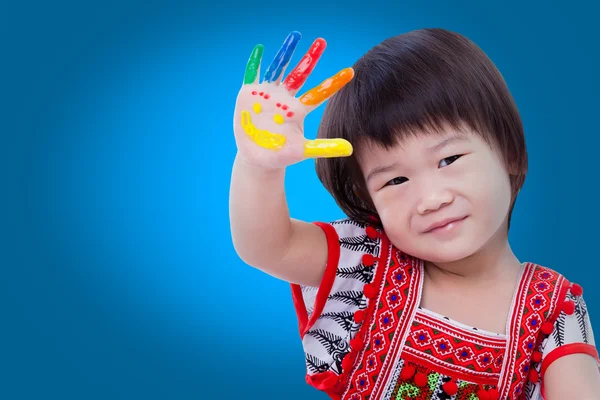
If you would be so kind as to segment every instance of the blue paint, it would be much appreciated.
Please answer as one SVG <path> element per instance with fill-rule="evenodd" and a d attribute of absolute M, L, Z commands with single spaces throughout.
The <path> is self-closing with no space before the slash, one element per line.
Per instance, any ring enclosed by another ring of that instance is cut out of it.
<path fill-rule="evenodd" d="M 266 82 L 273 82 L 280 76 L 284 68 L 289 62 L 293 54 L 296 47 L 302 36 L 301 36 L 300 32 L 292 31 L 286 38 L 283 44 L 277 53 L 272 62 L 267 69 L 265 73 L 264 80 Z"/>

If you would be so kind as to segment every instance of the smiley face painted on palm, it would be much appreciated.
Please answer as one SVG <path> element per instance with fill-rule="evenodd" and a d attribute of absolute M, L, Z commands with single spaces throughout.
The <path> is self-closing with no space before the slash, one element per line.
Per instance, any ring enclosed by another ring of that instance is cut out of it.
<path fill-rule="evenodd" d="M 237 106 L 241 109 L 240 118 L 241 125 L 247 137 L 258 146 L 274 151 L 280 150 L 287 144 L 286 131 L 289 125 L 301 125 L 306 115 L 325 101 L 352 79 L 354 74 L 351 68 L 344 69 L 298 98 L 295 97 L 316 65 L 326 46 L 326 42 L 320 38 L 315 40 L 310 48 L 297 65 L 282 82 L 282 77 L 287 66 L 301 37 L 300 33 L 292 32 L 288 36 L 266 71 L 263 82 L 259 84 L 259 74 L 264 46 L 258 45 L 254 48 L 247 64 L 244 79 L 244 84 L 240 93 Z M 305 158 L 349 156 L 352 152 L 352 146 L 347 141 L 340 139 L 319 139 L 315 140 L 306 140 L 304 144 L 304 154 Z"/>

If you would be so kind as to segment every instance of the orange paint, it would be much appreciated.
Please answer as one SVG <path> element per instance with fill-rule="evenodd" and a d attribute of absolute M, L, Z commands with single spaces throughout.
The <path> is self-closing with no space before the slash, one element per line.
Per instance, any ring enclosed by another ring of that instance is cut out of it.
<path fill-rule="evenodd" d="M 351 81 L 354 76 L 354 72 L 352 68 L 347 68 L 340 71 L 335 75 L 322 82 L 320 85 L 310 90 L 299 99 L 301 103 L 310 106 L 319 104 L 326 100 L 348 83 Z"/>

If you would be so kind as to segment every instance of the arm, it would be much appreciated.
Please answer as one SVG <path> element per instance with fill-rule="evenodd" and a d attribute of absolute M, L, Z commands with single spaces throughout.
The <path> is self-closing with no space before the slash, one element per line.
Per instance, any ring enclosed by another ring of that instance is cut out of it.
<path fill-rule="evenodd" d="M 290 218 L 284 187 L 285 169 L 270 169 L 258 167 L 245 162 L 237 156 L 232 171 L 230 198 L 230 220 L 233 243 L 236 251 L 242 260 L 248 264 L 276 277 L 292 283 L 317 287 L 321 280 L 327 261 L 327 245 L 324 233 L 319 226 Z"/>
<path fill-rule="evenodd" d="M 326 267 L 327 259 L 327 241 L 324 233 L 318 226 L 290 218 L 284 187 L 285 168 L 308 158 L 348 156 L 352 154 L 352 146 L 347 141 L 339 139 L 326 139 L 308 140 L 304 138 L 304 120 L 307 114 L 317 107 L 351 80 L 354 74 L 352 69 L 345 69 L 299 97 L 294 97 L 316 64 L 325 47 L 325 41 L 321 38 L 316 40 L 302 59 L 283 82 L 282 75 L 300 39 L 299 32 L 291 32 L 265 72 L 264 81 L 260 84 L 259 73 L 263 50 L 261 44 L 255 47 L 248 61 L 242 87 L 238 94 L 234 115 L 234 132 L 238 151 L 232 172 L 230 196 L 230 222 L 233 242 L 236 252 L 246 263 L 274 276 L 292 283 L 308 286 L 318 287 Z"/>
<path fill-rule="evenodd" d="M 587 354 L 571 354 L 560 358 L 553 362 L 546 371 L 543 383 L 544 387 L 545 399 L 550 400 L 576 399 L 581 400 L 592 400 L 597 399 L 600 392 L 600 375 L 597 361 L 591 356 Z"/>

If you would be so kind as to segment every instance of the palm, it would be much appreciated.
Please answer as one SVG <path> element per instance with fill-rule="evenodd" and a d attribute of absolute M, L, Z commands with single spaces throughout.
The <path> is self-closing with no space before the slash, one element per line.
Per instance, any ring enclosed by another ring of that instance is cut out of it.
<path fill-rule="evenodd" d="M 282 76 L 300 37 L 299 33 L 293 32 L 288 37 L 266 72 L 264 81 L 260 83 L 258 78 L 263 49 L 260 45 L 256 46 L 248 62 L 243 85 L 238 94 L 234 116 L 234 130 L 239 151 L 247 161 L 266 167 L 284 167 L 310 157 L 332 157 L 347 156 L 352 153 L 352 147 L 347 141 L 339 139 L 306 140 L 303 127 L 305 116 L 321 104 L 353 78 L 352 69 L 345 69 L 299 97 L 295 96 L 316 64 L 325 47 L 325 40 L 317 39 L 293 71 L 282 81 Z"/>

